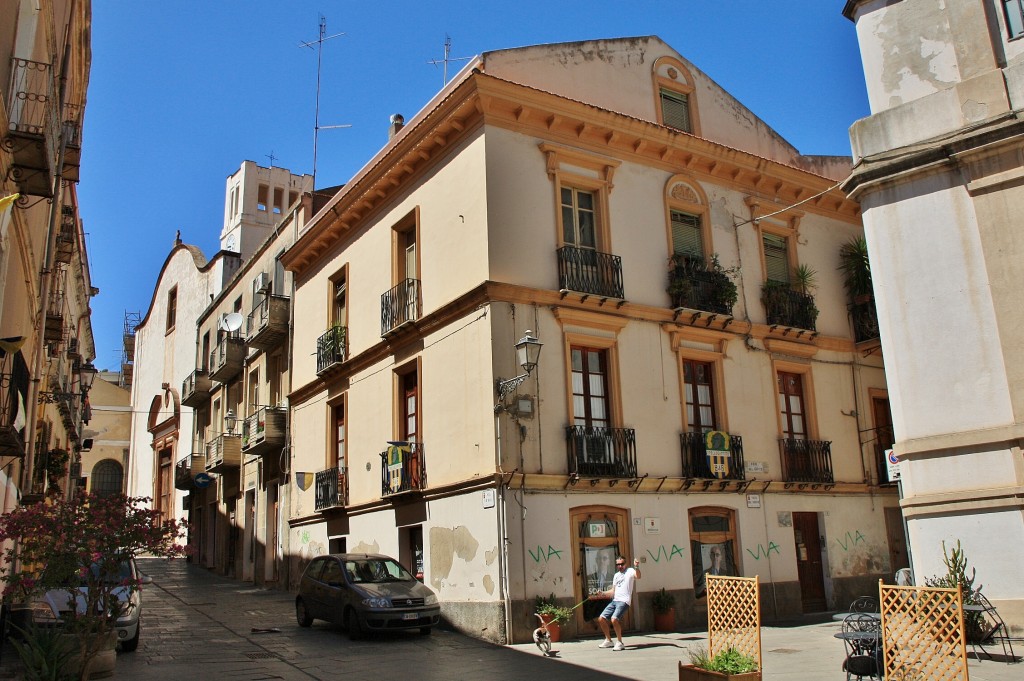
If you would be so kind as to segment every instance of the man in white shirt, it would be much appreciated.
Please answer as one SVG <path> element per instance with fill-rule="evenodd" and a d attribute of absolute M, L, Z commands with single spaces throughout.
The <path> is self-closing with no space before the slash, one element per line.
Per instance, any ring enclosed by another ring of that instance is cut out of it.
<path fill-rule="evenodd" d="M 598 622 L 604 634 L 605 640 L 598 646 L 602 648 L 613 647 L 614 652 L 624 650 L 620 620 L 630 606 L 635 581 L 641 578 L 639 559 L 634 559 L 632 568 L 627 569 L 625 559 L 620 556 L 615 560 L 616 572 L 611 589 L 596 595 L 591 598 L 612 598 L 611 602 L 607 605 L 599 617 Z M 617 640 L 613 645 L 610 634 L 609 619 L 614 628 Z"/>

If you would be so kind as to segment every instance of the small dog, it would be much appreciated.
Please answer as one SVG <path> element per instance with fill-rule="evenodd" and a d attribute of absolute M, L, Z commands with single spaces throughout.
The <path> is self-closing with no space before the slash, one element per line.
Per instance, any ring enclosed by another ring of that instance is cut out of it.
<path fill-rule="evenodd" d="M 543 624 L 543 619 L 541 627 L 534 630 L 533 635 L 533 639 L 538 648 L 548 657 L 551 653 L 551 645 L 550 634 L 546 627 Z"/>

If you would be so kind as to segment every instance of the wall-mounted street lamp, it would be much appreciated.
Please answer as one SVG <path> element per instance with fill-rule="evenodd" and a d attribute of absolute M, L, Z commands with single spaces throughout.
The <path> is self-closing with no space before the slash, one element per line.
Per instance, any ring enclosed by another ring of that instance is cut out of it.
<path fill-rule="evenodd" d="M 525 373 L 510 379 L 504 380 L 499 378 L 496 382 L 496 392 L 500 401 L 504 401 L 507 396 L 517 389 L 520 384 L 529 376 L 537 365 L 540 351 L 543 344 L 535 337 L 531 335 L 533 331 L 527 330 L 523 338 L 515 345 L 517 353 L 517 360 Z"/>
<path fill-rule="evenodd" d="M 80 377 L 79 378 L 81 388 L 83 392 L 89 392 L 93 385 L 98 372 L 92 362 L 88 362 L 79 368 Z"/>
<path fill-rule="evenodd" d="M 227 434 L 232 435 L 237 422 L 237 418 L 233 410 L 229 409 L 226 414 L 224 418 L 225 425 L 227 429 Z"/>

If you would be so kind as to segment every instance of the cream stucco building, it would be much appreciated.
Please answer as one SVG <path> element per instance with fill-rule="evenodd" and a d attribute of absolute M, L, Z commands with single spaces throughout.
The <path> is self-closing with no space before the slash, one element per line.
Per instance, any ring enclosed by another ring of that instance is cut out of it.
<path fill-rule="evenodd" d="M 1024 195 L 1024 6 L 1018 1 L 887 2 L 850 0 L 843 13 L 856 23 L 872 115 L 852 125 L 851 134 L 856 166 L 844 189 L 861 204 L 877 296 L 882 345 L 890 387 L 897 454 L 904 460 L 904 508 L 917 580 L 945 573 L 942 545 L 961 543 L 979 584 L 1013 628 L 1024 628 L 1024 584 L 1019 575 L 1024 558 L 1024 462 L 1020 453 L 1024 428 L 1024 346 L 1020 341 L 1024 318 L 1019 302 L 1024 244 L 1017 224 Z"/>
<path fill-rule="evenodd" d="M 862 233 L 859 206 L 837 188 L 850 171 L 849 158 L 804 156 L 686 59 L 655 36 L 539 46 L 490 52 L 474 60 L 415 116 L 305 225 L 281 262 L 294 275 L 287 528 L 292 581 L 309 557 L 327 551 L 377 551 L 398 556 L 439 593 L 445 616 L 462 631 L 497 641 L 524 641 L 534 626 L 534 598 L 551 595 L 573 605 L 601 584 L 601 562 L 616 553 L 645 561 L 631 627 L 651 626 L 650 593 L 664 587 L 677 595 L 679 624 L 703 623 L 702 575 L 710 569 L 762 578 L 766 619 L 846 605 L 906 562 L 898 498 L 877 458 L 889 433 L 888 396 L 877 338 L 856 336 L 838 267 L 840 246 Z M 529 333 L 544 344 L 538 363 L 521 382 L 514 344 Z M 575 631 L 595 633 L 589 604 L 576 610 Z"/>

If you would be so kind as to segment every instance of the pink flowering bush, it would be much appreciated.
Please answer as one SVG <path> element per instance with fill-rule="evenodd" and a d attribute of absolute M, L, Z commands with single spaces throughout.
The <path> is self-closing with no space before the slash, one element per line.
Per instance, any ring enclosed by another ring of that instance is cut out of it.
<path fill-rule="evenodd" d="M 184 555 L 185 526 L 174 519 L 164 519 L 159 511 L 146 507 L 150 499 L 143 497 L 80 495 L 71 500 L 48 499 L 32 505 L 19 507 L 0 517 L 0 544 L 11 546 L 3 554 L 2 580 L 4 584 L 3 597 L 8 602 L 28 602 L 47 591 L 64 590 L 72 604 L 78 602 L 78 609 L 64 618 L 64 626 L 78 638 L 82 675 L 88 674 L 88 662 L 97 654 L 113 632 L 125 600 L 117 594 L 130 593 L 140 588 L 140 580 L 124 578 L 120 569 L 124 563 L 140 555 L 171 557 Z"/>

